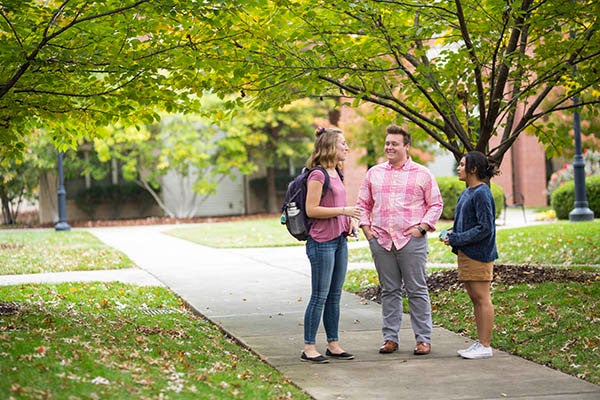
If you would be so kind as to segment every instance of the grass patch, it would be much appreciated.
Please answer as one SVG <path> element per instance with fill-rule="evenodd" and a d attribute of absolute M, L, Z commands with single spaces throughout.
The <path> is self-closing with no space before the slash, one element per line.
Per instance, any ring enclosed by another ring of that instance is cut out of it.
<path fill-rule="evenodd" d="M 279 222 L 279 217 L 274 217 L 211 223 L 206 223 L 180 227 L 168 230 L 163 233 L 196 243 L 215 248 L 250 248 L 293 246 L 305 245 L 304 241 L 298 241 L 289 234 L 285 226 Z M 438 230 L 450 227 L 452 223 L 445 221 L 438 223 Z M 357 249 L 358 250 L 366 250 L 365 254 L 369 254 L 368 258 L 354 260 L 350 261 L 370 261 L 370 253 L 367 249 Z M 360 240 L 367 240 L 360 229 L 359 236 Z"/>
<path fill-rule="evenodd" d="M 498 229 L 497 234 L 497 244 L 499 256 L 497 263 L 504 264 L 519 264 L 528 263 L 532 264 L 577 265 L 600 265 L 600 253 L 597 248 L 600 241 L 600 220 L 574 223 L 566 221 L 516 228 Z M 450 248 L 438 240 L 436 234 L 429 238 L 429 249 L 428 262 L 435 263 L 456 263 L 456 255 L 451 252 Z M 349 250 L 349 262 L 368 262 L 372 260 L 369 248 L 354 248 Z"/>
<path fill-rule="evenodd" d="M 291 246 L 304 245 L 305 242 L 300 242 L 290 235 L 285 226 L 281 224 L 277 217 L 261 218 L 229 222 L 207 223 L 177 228 L 169 230 L 164 233 L 196 243 L 216 248 L 238 248 Z"/>
<path fill-rule="evenodd" d="M 24 230 L 0 231 L 0 273 L 2 275 L 87 270 L 96 270 L 130 268 L 134 265 L 131 260 L 122 253 L 106 245 L 90 233 L 76 230 L 61 232 L 49 230 Z"/>
<path fill-rule="evenodd" d="M 494 347 L 581 378 L 596 384 L 600 384 L 600 317 L 600 302 L 600 280 L 583 282 L 548 282 L 532 284 L 518 284 L 496 283 L 492 284 L 492 296 L 495 309 L 495 324 L 492 345 Z M 472 303 L 460 284 L 457 290 L 442 288 L 430 291 L 431 296 L 433 321 L 437 325 L 475 339 L 477 335 L 476 326 L 473 316 Z M 377 272 L 370 269 L 348 271 L 344 289 L 352 293 L 369 292 L 366 288 L 373 288 L 378 285 Z M 409 312 L 407 299 L 403 297 L 404 311 Z"/>
<path fill-rule="evenodd" d="M 16 314 L 0 316 L 0 398 L 82 398 L 111 398 L 246 399 L 310 399 L 276 370 L 259 360 L 257 356 L 228 338 L 212 324 L 186 310 L 178 299 L 169 290 L 159 287 L 139 287 L 115 283 L 69 283 L 56 285 L 24 285 L 0 287 L 0 299 L 10 299 L 17 309 Z M 162 310 L 163 314 L 152 315 L 143 310 Z"/>
<path fill-rule="evenodd" d="M 360 269 L 358 270 L 348 270 L 346 276 L 343 289 L 349 292 L 354 293 L 358 293 L 361 289 L 373 286 L 379 285 L 379 282 L 377 272 L 375 269 Z"/>
<path fill-rule="evenodd" d="M 597 250 L 597 243 L 600 243 L 600 220 L 574 223 L 564 221 L 516 228 L 498 229 L 497 234 L 497 243 L 499 255 L 498 263 L 507 264 L 523 264 L 521 263 L 568 265 L 600 265 L 600 254 Z M 304 245 L 291 236 L 276 217 L 247 220 L 201 224 L 173 229 L 165 233 L 206 246 L 221 248 L 265 247 Z M 451 252 L 450 248 L 439 241 L 435 232 L 429 237 L 429 250 L 428 261 L 432 263 L 456 263 L 456 255 Z M 369 247 L 349 248 L 349 262 L 372 262 Z M 441 220 L 437 227 L 438 231 L 451 227 L 451 222 Z M 361 233 L 361 240 L 365 240 Z"/>
<path fill-rule="evenodd" d="M 598 300 L 600 296 L 600 282 L 582 283 L 549 283 L 510 285 L 499 284 L 493 286 L 492 295 L 495 308 L 495 324 L 492 346 L 600 385 L 600 317 L 600 310 Z M 441 290 L 432 293 L 433 322 L 453 331 L 461 333 L 472 338 L 477 338 L 476 326 L 472 314 L 472 304 L 465 291 L 449 291 Z"/>

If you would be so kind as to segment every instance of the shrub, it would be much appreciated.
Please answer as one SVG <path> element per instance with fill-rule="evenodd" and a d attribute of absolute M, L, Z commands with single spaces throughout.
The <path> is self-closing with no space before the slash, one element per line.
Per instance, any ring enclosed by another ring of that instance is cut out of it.
<path fill-rule="evenodd" d="M 558 188 L 565 184 L 565 183 L 574 179 L 574 168 L 572 164 L 565 164 L 563 168 L 553 173 L 547 185 L 546 193 L 550 196 Z M 585 172 L 586 176 L 600 176 L 600 153 L 595 151 L 587 151 L 587 148 L 584 152 L 583 156 L 585 164 Z"/>
<path fill-rule="evenodd" d="M 146 213 L 155 202 L 154 198 L 149 194 L 147 190 L 132 182 L 126 182 L 120 185 L 94 186 L 81 190 L 77 194 L 75 200 L 76 206 L 86 214 L 90 219 L 94 219 L 98 207 L 103 204 L 107 204 L 110 209 L 112 218 L 118 218 L 121 213 L 123 205 L 128 202 L 136 204 L 140 216 L 144 216 Z M 155 188 L 156 193 L 160 192 L 160 188 Z"/>
<path fill-rule="evenodd" d="M 440 219 L 453 220 L 457 201 L 461 192 L 465 189 L 465 183 L 458 180 L 458 177 L 438 177 L 436 178 L 444 203 L 443 211 Z"/>
<path fill-rule="evenodd" d="M 555 211 L 558 219 L 569 219 L 569 213 L 574 209 L 575 194 L 574 181 L 570 180 L 559 187 L 552 193 L 551 200 L 551 206 Z M 595 217 L 600 217 L 600 176 L 593 176 L 589 177 L 586 177 L 586 193 L 590 209 L 594 212 Z"/>
<path fill-rule="evenodd" d="M 97 186 L 93 186 L 86 189 L 81 190 L 76 194 L 75 201 L 76 206 L 88 216 L 88 218 L 93 219 L 95 216 L 96 210 L 102 202 L 105 195 L 105 188 Z"/>
<path fill-rule="evenodd" d="M 496 211 L 496 217 L 497 219 L 500 215 L 503 209 L 504 205 L 504 192 L 501 186 L 498 185 L 492 182 L 491 186 L 491 190 L 495 205 Z"/>
<path fill-rule="evenodd" d="M 437 177 L 436 179 L 444 202 L 444 206 L 441 219 L 453 220 L 457 201 L 462 191 L 466 188 L 465 183 L 461 181 L 456 177 Z M 504 199 L 504 193 L 502 189 L 499 185 L 493 183 L 490 185 L 496 208 L 496 218 L 498 218 L 503 209 Z"/>

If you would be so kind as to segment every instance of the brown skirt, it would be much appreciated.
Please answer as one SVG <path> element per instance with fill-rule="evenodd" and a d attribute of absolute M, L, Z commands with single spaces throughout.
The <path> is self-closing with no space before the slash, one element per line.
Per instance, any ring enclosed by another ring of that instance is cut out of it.
<path fill-rule="evenodd" d="M 458 281 L 492 281 L 493 277 L 493 261 L 489 262 L 481 262 L 470 258 L 461 251 L 459 249 L 457 262 L 458 266 Z"/>

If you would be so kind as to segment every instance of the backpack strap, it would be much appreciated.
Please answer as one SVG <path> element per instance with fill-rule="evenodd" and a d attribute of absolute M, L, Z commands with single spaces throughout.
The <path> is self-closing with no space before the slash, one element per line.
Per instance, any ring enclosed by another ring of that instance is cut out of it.
<path fill-rule="evenodd" d="M 338 167 L 337 165 L 335 168 L 342 182 L 344 181 L 344 177 L 343 173 Z"/>

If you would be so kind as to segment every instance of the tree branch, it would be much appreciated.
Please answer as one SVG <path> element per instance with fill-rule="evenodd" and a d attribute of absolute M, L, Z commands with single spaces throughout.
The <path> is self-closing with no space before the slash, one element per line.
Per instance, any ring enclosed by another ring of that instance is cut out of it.
<path fill-rule="evenodd" d="M 2 17 L 6 22 L 10 28 L 19 46 L 23 51 L 24 56 L 26 54 L 25 50 L 22 42 L 17 31 L 15 29 L 12 23 L 8 18 L 6 14 L 4 13 L 2 8 L 0 8 L 0 14 Z"/>
<path fill-rule="evenodd" d="M 480 118 L 480 123 L 486 119 L 485 100 L 485 94 L 483 86 L 482 75 L 480 64 L 481 64 L 478 58 L 472 43 L 460 0 L 455 0 L 455 4 L 458 12 L 456 13 L 459 23 L 461 35 L 468 51 L 469 57 L 474 68 L 473 68 L 477 90 L 477 95 Z M 485 132 L 484 126 L 480 126 L 480 132 Z M 466 110 L 467 114 L 470 110 Z"/>
<path fill-rule="evenodd" d="M 322 76 L 319 78 L 340 88 L 347 92 L 351 93 L 362 99 L 374 104 L 377 104 L 392 110 L 413 122 L 424 130 L 433 138 L 449 150 L 455 153 L 457 149 L 456 147 L 446 141 L 434 131 L 431 129 L 430 125 L 435 127 L 442 131 L 443 131 L 443 127 L 438 125 L 433 121 L 426 118 L 422 115 L 413 110 L 397 107 L 390 103 L 380 99 L 386 96 L 379 95 L 373 96 L 367 95 L 365 91 L 361 89 L 352 87 L 330 78 Z M 396 99 L 392 99 L 394 102 L 399 103 Z"/>
<path fill-rule="evenodd" d="M 493 128 L 499 113 L 500 106 L 504 98 L 504 90 L 508 80 L 510 69 L 509 60 L 511 55 L 518 49 L 519 41 L 525 22 L 529 15 L 529 10 L 532 0 L 524 0 L 519 11 L 517 19 L 515 21 L 515 26 L 512 31 L 503 61 L 500 66 L 498 73 L 498 78 L 494 86 L 494 90 L 491 94 L 487 117 L 482 126 L 482 131 L 491 131 Z"/>
<path fill-rule="evenodd" d="M 114 88 L 100 92 L 84 94 L 80 93 L 70 93 L 54 91 L 46 90 L 42 90 L 33 88 L 27 89 L 15 89 L 14 92 L 17 93 L 47 94 L 51 95 L 67 97 L 82 98 L 88 98 L 101 96 L 113 93 L 123 88 L 134 81 L 144 73 L 141 71 L 134 76 L 123 83 Z"/>

